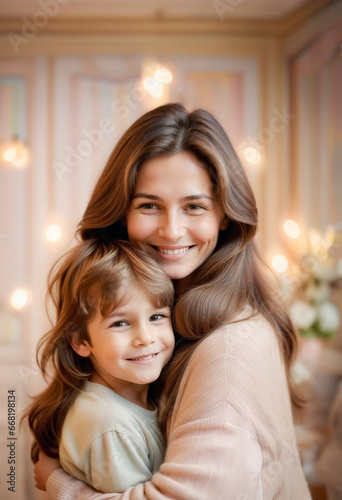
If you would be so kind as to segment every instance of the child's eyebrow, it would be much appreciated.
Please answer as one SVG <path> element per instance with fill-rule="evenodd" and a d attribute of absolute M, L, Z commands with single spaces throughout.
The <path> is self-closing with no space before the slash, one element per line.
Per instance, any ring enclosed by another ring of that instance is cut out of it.
<path fill-rule="evenodd" d="M 103 320 L 104 321 L 110 320 L 116 317 L 124 317 L 129 315 L 130 313 L 129 311 L 123 310 L 114 310 L 114 311 L 104 317 Z M 170 306 L 166 305 L 162 305 L 162 306 L 155 305 L 154 307 L 155 311 L 150 314 L 152 314 L 156 313 L 159 311 L 167 309 L 167 310 L 171 310 Z"/>
<path fill-rule="evenodd" d="M 122 316 L 124 316 L 128 314 L 128 312 L 123 310 L 122 311 L 118 310 L 116 310 L 114 311 L 108 315 L 107 315 L 103 318 L 103 322 L 104 321 L 111 319 L 115 317 Z"/>

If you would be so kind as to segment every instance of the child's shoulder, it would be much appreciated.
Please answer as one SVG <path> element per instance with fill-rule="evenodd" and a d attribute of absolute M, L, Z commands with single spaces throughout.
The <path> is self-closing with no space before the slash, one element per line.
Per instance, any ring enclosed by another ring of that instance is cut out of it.
<path fill-rule="evenodd" d="M 82 432 L 88 433 L 92 435 L 100 435 L 106 432 L 114 431 L 121 432 L 136 432 L 137 426 L 137 422 L 140 426 L 147 425 L 154 425 L 157 420 L 156 412 L 151 412 L 139 407 L 123 398 L 105 386 L 87 381 L 83 386 L 72 406 L 68 412 L 66 417 L 64 426 L 71 429 L 82 428 Z"/>

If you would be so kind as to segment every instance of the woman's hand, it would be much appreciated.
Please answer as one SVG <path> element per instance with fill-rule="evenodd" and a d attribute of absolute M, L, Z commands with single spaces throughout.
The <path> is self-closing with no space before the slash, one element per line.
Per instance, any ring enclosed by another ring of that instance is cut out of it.
<path fill-rule="evenodd" d="M 43 452 L 39 450 L 38 459 L 34 467 L 35 487 L 40 490 L 46 491 L 46 483 L 50 475 L 56 470 L 60 468 L 60 465 L 58 459 L 49 457 Z"/>

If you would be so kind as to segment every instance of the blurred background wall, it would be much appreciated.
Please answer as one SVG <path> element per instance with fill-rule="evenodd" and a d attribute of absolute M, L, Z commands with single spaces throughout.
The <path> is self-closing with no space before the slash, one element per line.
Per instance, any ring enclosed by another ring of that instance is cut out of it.
<path fill-rule="evenodd" d="M 296 266 L 307 250 L 310 230 L 324 241 L 340 232 L 342 217 L 342 98 L 342 3 L 338 0 L 271 0 L 13 0 L 2 2 L 0 25 L 0 190 L 0 285 L 0 372 L 1 388 L 0 433 L 0 497 L 33 500 L 46 497 L 34 489 L 29 453 L 30 437 L 25 427 L 19 432 L 19 416 L 32 394 L 42 389 L 43 383 L 35 362 L 35 348 L 38 340 L 49 327 L 44 308 L 46 277 L 51 265 L 72 243 L 76 226 L 82 216 L 94 184 L 118 138 L 135 119 L 147 110 L 169 101 L 181 101 L 190 109 L 201 107 L 212 111 L 230 136 L 251 181 L 260 210 L 259 246 L 267 262 L 279 272 L 292 265 Z M 9 395 L 15 396 L 16 414 L 16 462 L 15 493 L 8 491 L 8 409 Z M 284 234 L 283 224 L 288 219 L 299 222 L 301 237 L 295 241 Z M 314 489 L 324 481 L 309 471 L 308 475 Z M 326 415 L 340 376 L 334 372 L 335 381 L 326 410 Z"/>

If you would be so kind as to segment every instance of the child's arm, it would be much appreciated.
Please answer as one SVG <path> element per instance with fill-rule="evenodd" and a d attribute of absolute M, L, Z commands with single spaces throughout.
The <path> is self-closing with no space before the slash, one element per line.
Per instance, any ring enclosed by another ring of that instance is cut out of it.
<path fill-rule="evenodd" d="M 93 486 L 95 489 L 104 492 L 122 492 L 134 485 L 150 480 L 152 476 L 149 454 L 146 442 L 144 443 L 138 440 L 138 436 L 132 436 L 125 432 L 111 431 L 100 436 L 92 442 L 88 449 L 83 461 L 82 467 L 85 478 L 78 477 Z M 75 476 L 72 470 L 65 470 Z"/>

